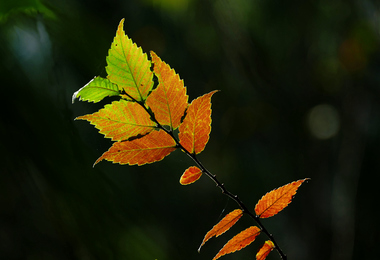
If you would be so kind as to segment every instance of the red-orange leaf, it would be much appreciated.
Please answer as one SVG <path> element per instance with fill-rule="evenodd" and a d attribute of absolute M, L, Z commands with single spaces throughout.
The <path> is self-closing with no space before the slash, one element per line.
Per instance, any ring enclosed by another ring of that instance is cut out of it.
<path fill-rule="evenodd" d="M 161 130 L 152 132 L 140 138 L 130 141 L 119 142 L 115 142 L 111 148 L 106 152 L 96 161 L 94 165 L 104 159 L 111 161 L 115 163 L 123 164 L 136 165 L 134 164 L 141 165 L 151 163 L 162 160 L 166 156 L 176 149 L 176 144 L 172 137 L 168 135 L 165 131 Z"/>
<path fill-rule="evenodd" d="M 162 125 L 169 125 L 172 129 L 176 129 L 180 125 L 182 117 L 188 105 L 188 97 L 186 94 L 186 89 L 183 82 L 176 73 L 169 65 L 164 62 L 153 52 L 150 53 L 154 64 L 154 72 L 158 78 L 159 84 L 155 90 L 154 89 L 147 99 L 147 104 L 152 110 L 158 122 Z"/>
<path fill-rule="evenodd" d="M 264 243 L 264 244 L 260 249 L 256 255 L 256 260 L 265 260 L 269 253 L 274 249 L 274 245 L 272 241 L 269 240 Z"/>
<path fill-rule="evenodd" d="M 263 196 L 256 205 L 255 208 L 256 215 L 262 218 L 267 218 L 275 215 L 286 207 L 288 206 L 300 185 L 305 181 L 309 179 L 307 177 L 306 179 L 295 181 L 272 191 Z"/>
<path fill-rule="evenodd" d="M 193 183 L 198 180 L 201 176 L 202 174 L 202 170 L 195 166 L 193 166 L 186 169 L 186 170 L 183 174 L 180 179 L 180 183 L 183 185 L 187 185 Z"/>
<path fill-rule="evenodd" d="M 226 243 L 225 245 L 218 253 L 213 259 L 214 260 L 215 260 L 222 256 L 226 254 L 232 253 L 236 251 L 240 250 L 245 247 L 252 243 L 255 239 L 260 233 L 261 230 L 257 227 L 256 226 L 252 226 L 241 232 Z"/>
<path fill-rule="evenodd" d="M 209 139 L 209 135 L 211 131 L 211 98 L 213 94 L 218 91 L 213 91 L 192 101 L 187 110 L 187 114 L 183 122 L 179 128 L 179 139 L 181 144 L 185 149 L 191 153 L 197 154 L 203 151 Z"/>
<path fill-rule="evenodd" d="M 99 132 L 105 135 L 105 137 L 110 138 L 114 141 L 122 141 L 134 136 L 143 135 L 154 130 L 156 125 L 150 118 L 149 114 L 137 103 L 120 100 L 107 105 L 102 109 L 95 113 L 82 116 L 75 118 L 78 119 L 87 120 L 97 128 Z"/>
<path fill-rule="evenodd" d="M 209 239 L 213 237 L 217 237 L 225 232 L 231 228 L 243 215 L 243 211 L 240 209 L 236 209 L 228 214 L 213 227 L 205 236 L 198 250 L 198 252 L 199 252 L 201 248 Z"/>

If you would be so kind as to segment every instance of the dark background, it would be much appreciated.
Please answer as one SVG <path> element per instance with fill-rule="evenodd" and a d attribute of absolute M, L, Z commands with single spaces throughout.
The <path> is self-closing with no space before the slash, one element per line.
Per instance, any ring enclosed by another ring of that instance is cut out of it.
<path fill-rule="evenodd" d="M 210 141 L 200 157 L 205 166 L 252 209 L 259 198 L 270 190 L 295 180 L 310 177 L 311 181 L 301 186 L 292 204 L 277 216 L 263 221 L 290 259 L 374 259 L 378 257 L 379 223 L 380 121 L 380 3 L 374 0 L 327 1 L 235 0 L 134 0 L 82 1 L 2 0 L 0 4 L 0 89 L 1 93 L 0 148 L 0 259 L 82 259 L 145 259 L 211 259 L 231 236 L 255 223 L 246 216 L 227 233 L 206 243 L 199 255 L 197 250 L 206 232 L 225 214 L 238 207 L 205 176 L 190 186 L 181 186 L 178 181 L 183 171 L 192 164 L 190 159 L 178 151 L 158 163 L 142 166 L 122 166 L 103 161 L 92 169 L 92 164 L 112 144 L 86 121 L 73 121 L 76 116 L 94 112 L 104 105 L 81 102 L 71 103 L 72 94 L 96 75 L 105 76 L 106 56 L 120 20 L 125 17 L 124 31 L 146 52 L 153 50 L 176 70 L 184 80 L 191 100 L 214 89 L 222 90 L 213 97 L 213 121 Z M 263 234 L 250 246 L 223 259 L 254 259 L 259 246 L 266 239 Z M 280 259 L 276 251 L 268 259 Z"/>

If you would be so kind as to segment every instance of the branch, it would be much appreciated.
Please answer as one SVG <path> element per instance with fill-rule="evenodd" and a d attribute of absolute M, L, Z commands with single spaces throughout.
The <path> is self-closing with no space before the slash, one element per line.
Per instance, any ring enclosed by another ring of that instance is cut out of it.
<path fill-rule="evenodd" d="M 157 127 L 158 128 L 163 130 L 172 137 L 175 142 L 177 147 L 187 154 L 198 166 L 202 171 L 204 173 L 221 189 L 221 192 L 236 202 L 242 210 L 244 214 L 248 215 L 255 220 L 257 224 L 260 228 L 268 237 L 273 243 L 275 248 L 283 260 L 287 260 L 287 257 L 277 243 L 273 235 L 270 233 L 268 231 L 261 222 L 259 217 L 252 213 L 245 205 L 239 197 L 231 192 L 225 188 L 224 184 L 219 181 L 216 177 L 216 175 L 214 175 L 206 168 L 203 165 L 198 159 L 195 154 L 191 153 L 181 145 L 179 141 L 174 135 L 172 129 L 169 130 L 163 127 L 156 119 L 154 113 L 150 109 L 145 106 L 145 102 L 139 102 L 134 99 L 130 97 L 134 101 L 141 105 L 150 116 L 152 120 L 156 123 Z"/>

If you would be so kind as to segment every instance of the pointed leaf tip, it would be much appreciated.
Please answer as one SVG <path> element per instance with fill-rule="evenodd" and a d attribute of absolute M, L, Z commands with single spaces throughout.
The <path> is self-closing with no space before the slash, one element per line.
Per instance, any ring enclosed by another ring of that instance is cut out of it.
<path fill-rule="evenodd" d="M 240 209 L 235 209 L 235 210 L 229 213 L 212 228 L 205 236 L 198 250 L 199 253 L 201 248 L 209 239 L 210 239 L 215 236 L 216 237 L 217 237 L 229 230 L 243 215 L 243 211 Z"/>
<path fill-rule="evenodd" d="M 154 131 L 140 138 L 135 139 L 131 141 L 127 141 L 115 142 L 108 151 L 107 151 L 100 157 L 96 161 L 94 165 L 104 159 L 110 161 L 114 163 L 134 165 L 141 165 L 156 162 L 161 160 L 172 152 L 177 149 L 176 144 L 172 137 L 162 130 Z"/>
<path fill-rule="evenodd" d="M 102 109 L 95 113 L 82 116 L 75 118 L 82 120 L 87 120 L 98 129 L 100 133 L 105 135 L 106 138 L 110 138 L 114 141 L 124 141 L 129 139 L 132 137 L 140 136 L 149 133 L 155 129 L 156 125 L 150 118 L 150 116 L 141 105 L 135 102 L 130 102 L 123 100 L 115 101 L 107 105 Z"/>
<path fill-rule="evenodd" d="M 117 31 L 106 59 L 107 63 L 106 70 L 108 75 L 107 77 L 112 83 L 117 84 L 119 88 L 125 91 L 129 96 L 138 101 L 145 101 L 153 86 L 153 73 L 151 70 L 151 63 L 147 58 L 146 53 L 143 53 L 142 49 L 135 44 L 125 33 L 123 27 L 124 19 L 122 19 L 118 27 Z"/>
<path fill-rule="evenodd" d="M 209 140 L 209 135 L 211 131 L 211 98 L 214 93 L 219 92 L 216 90 L 199 97 L 191 102 L 187 110 L 186 115 L 182 123 L 179 127 L 179 132 L 178 136 L 181 144 L 187 151 L 191 153 L 198 154 L 203 151 L 205 147 Z"/>
<path fill-rule="evenodd" d="M 162 125 L 167 125 L 171 127 L 171 129 L 176 129 L 180 124 L 183 116 L 188 105 L 188 96 L 186 93 L 186 88 L 183 81 L 175 71 L 176 70 L 170 68 L 170 66 L 163 61 L 151 50 L 151 57 L 154 65 L 153 69 L 159 83 L 156 89 L 154 89 L 147 99 L 147 104 L 152 110 L 158 122 Z"/>
<path fill-rule="evenodd" d="M 256 255 L 256 260 L 265 260 L 268 255 L 274 248 L 275 247 L 273 242 L 269 240 L 268 239 L 260 249 Z"/>
<path fill-rule="evenodd" d="M 267 218 L 275 215 L 288 206 L 292 199 L 295 195 L 300 185 L 305 181 L 309 180 L 309 177 L 301 180 L 295 181 L 276 189 L 269 192 L 263 196 L 255 206 L 255 214 L 261 218 Z"/>
<path fill-rule="evenodd" d="M 85 101 L 97 103 L 106 97 L 112 96 L 116 96 L 120 95 L 120 93 L 117 85 L 112 83 L 107 79 L 100 77 L 96 77 L 93 79 L 84 86 L 74 93 L 72 99 L 72 104 L 76 100 L 74 99 L 79 98 L 80 101 Z"/>
<path fill-rule="evenodd" d="M 198 180 L 201 176 L 202 174 L 202 170 L 195 166 L 193 166 L 186 169 L 186 170 L 183 174 L 180 179 L 180 184 L 185 185 L 187 185 L 193 183 Z"/>
<path fill-rule="evenodd" d="M 254 226 L 252 226 L 241 232 L 226 243 L 225 245 L 218 253 L 213 259 L 214 260 L 215 260 L 226 254 L 232 253 L 236 251 L 238 251 L 244 248 L 253 242 L 260 233 L 261 231 L 258 227 Z"/>

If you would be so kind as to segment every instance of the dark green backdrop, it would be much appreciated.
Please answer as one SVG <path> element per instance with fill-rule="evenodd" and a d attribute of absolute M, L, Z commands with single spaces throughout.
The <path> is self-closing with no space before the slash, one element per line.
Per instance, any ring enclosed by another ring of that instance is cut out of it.
<path fill-rule="evenodd" d="M 91 164 L 112 144 L 85 121 L 73 121 L 76 116 L 94 112 L 102 105 L 79 102 L 71 103 L 72 94 L 96 75 L 105 76 L 106 56 L 120 20 L 125 17 L 125 32 L 146 52 L 153 50 L 176 70 L 184 81 L 191 99 L 215 89 L 222 90 L 213 97 L 213 121 L 210 142 L 200 157 L 205 166 L 252 209 L 261 196 L 272 189 L 301 178 L 310 177 L 311 181 L 301 187 L 292 204 L 280 214 L 263 222 L 274 235 L 290 259 L 374 259 L 378 256 L 379 232 L 378 187 L 380 163 L 380 4 L 374 0 L 327 1 L 235 0 L 110 0 L 104 1 L 44 0 L 2 0 L 0 4 L 0 73 L 1 77 L 0 156 L 0 259 L 117 260 L 211 259 L 231 236 L 254 223 L 245 217 L 230 231 L 218 238 L 210 240 L 198 255 L 197 249 L 205 234 L 223 215 L 237 207 L 205 176 L 193 185 L 181 186 L 178 181 L 183 171 L 193 163 L 180 151 L 155 164 L 143 166 L 121 166 L 102 161 L 94 169 Z M 259 245 L 265 240 L 263 235 L 249 247 L 224 259 L 254 259 Z M 274 251 L 267 259 L 281 259 Z"/>

